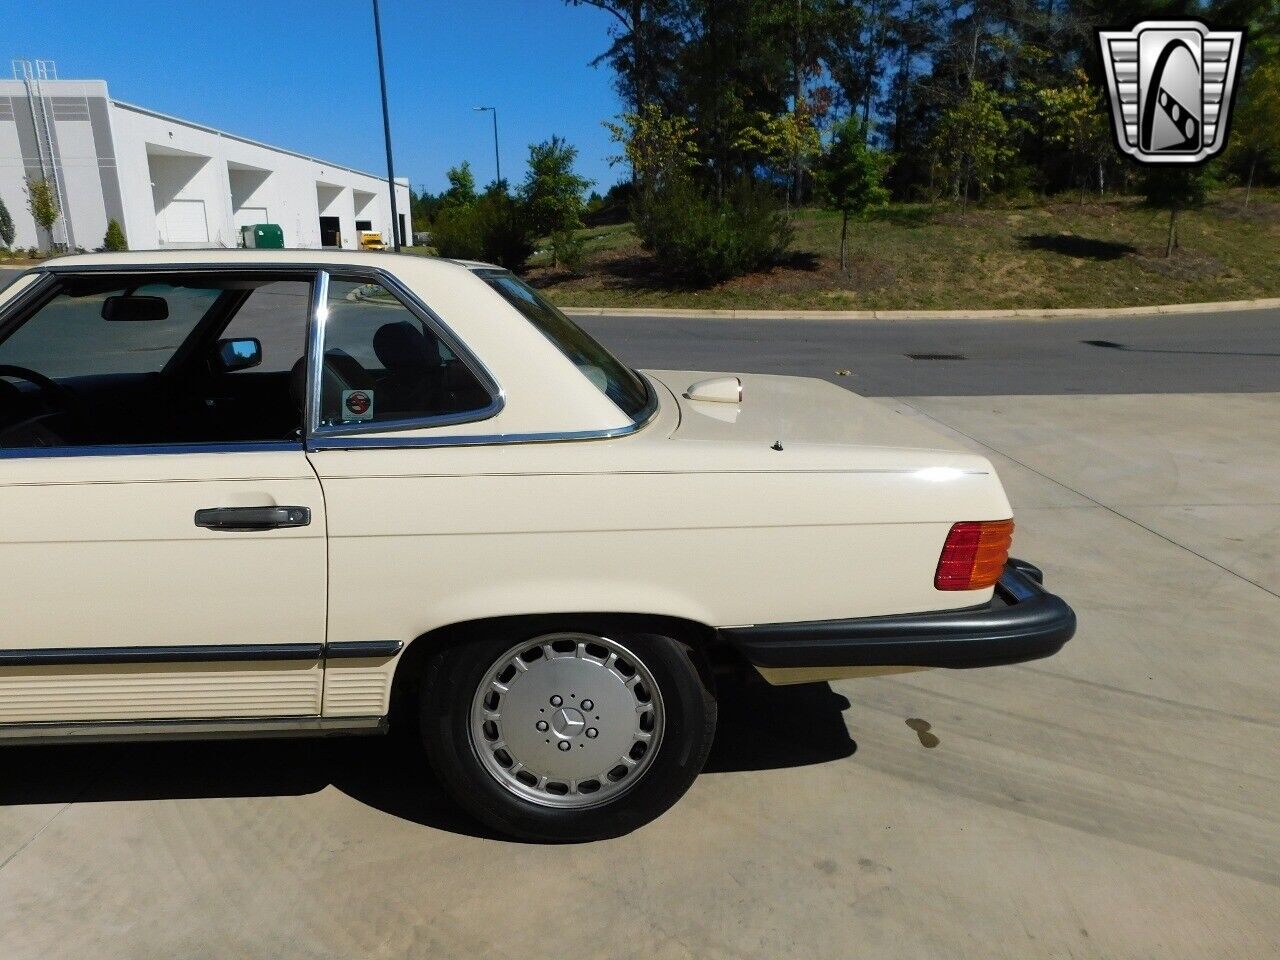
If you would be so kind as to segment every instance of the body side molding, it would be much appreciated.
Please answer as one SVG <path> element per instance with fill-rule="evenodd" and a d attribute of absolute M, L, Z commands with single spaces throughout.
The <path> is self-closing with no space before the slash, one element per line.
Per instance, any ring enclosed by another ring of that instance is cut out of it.
<path fill-rule="evenodd" d="M 0 724 L 0 743 L 47 744 L 93 742 L 120 742 L 145 740 L 247 739 L 385 734 L 388 725 L 386 717 L 337 717 L 304 716 L 268 718 L 234 718 L 53 723 Z"/>
<path fill-rule="evenodd" d="M 176 663 L 315 661 L 330 659 L 388 658 L 400 652 L 404 643 L 399 640 L 375 640 L 342 642 L 329 644 L 314 643 L 197 645 L 0 649 L 0 668 L 51 665 L 108 665 Z"/>

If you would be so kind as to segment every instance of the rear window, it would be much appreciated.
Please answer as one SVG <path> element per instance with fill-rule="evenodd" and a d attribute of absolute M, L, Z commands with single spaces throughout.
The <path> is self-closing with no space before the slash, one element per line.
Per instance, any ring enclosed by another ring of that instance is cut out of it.
<path fill-rule="evenodd" d="M 644 381 L 577 325 L 525 283 L 506 271 L 476 271 L 478 275 L 513 306 L 556 346 L 592 383 L 634 421 L 643 419 L 650 405 L 648 388 Z"/>

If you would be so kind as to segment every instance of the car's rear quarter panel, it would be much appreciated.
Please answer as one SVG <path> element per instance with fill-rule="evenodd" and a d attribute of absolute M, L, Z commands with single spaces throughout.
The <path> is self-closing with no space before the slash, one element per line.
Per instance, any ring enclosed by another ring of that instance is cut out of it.
<path fill-rule="evenodd" d="M 965 606 L 988 599 L 991 592 L 941 593 L 931 583 L 942 543 L 954 520 L 1008 517 L 1009 504 L 984 459 L 946 452 L 793 445 L 779 454 L 760 444 L 704 444 L 665 440 L 657 423 L 654 435 L 588 442 L 405 450 L 325 451 L 312 456 L 324 485 L 330 532 L 330 640 L 413 639 L 436 628 L 479 618 L 540 613 L 623 612 L 679 617 L 712 626 L 866 616 Z M 326 714 L 340 709 L 326 692 Z M 943 483 L 927 470 L 946 467 Z"/>

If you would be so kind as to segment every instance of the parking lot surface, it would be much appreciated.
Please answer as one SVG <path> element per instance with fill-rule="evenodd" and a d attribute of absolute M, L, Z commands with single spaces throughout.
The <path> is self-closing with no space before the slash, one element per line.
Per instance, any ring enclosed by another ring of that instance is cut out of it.
<path fill-rule="evenodd" d="M 1077 607 L 1080 633 L 1055 659 L 979 671 L 938 671 L 803 687 L 727 690 L 711 768 L 672 811 L 634 836 L 565 848 L 512 843 L 486 836 L 442 799 L 409 739 L 5 749 L 0 787 L 0 958 L 351 957 L 870 958 L 1231 958 L 1272 956 L 1280 937 L 1280 568 L 1276 545 L 1280 529 L 1280 393 L 917 397 L 880 401 L 941 426 L 994 460 L 1016 509 L 1015 553 L 1044 566 L 1049 585 Z"/>

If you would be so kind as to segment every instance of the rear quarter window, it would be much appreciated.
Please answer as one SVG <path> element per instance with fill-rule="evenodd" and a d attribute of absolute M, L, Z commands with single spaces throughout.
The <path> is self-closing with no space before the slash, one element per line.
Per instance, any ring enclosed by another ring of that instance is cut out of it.
<path fill-rule="evenodd" d="M 484 281 L 514 307 L 567 357 L 589 381 L 634 421 L 638 422 L 646 416 L 651 404 L 648 387 L 640 377 L 615 357 L 602 345 L 525 283 L 506 271 L 476 271 Z"/>

